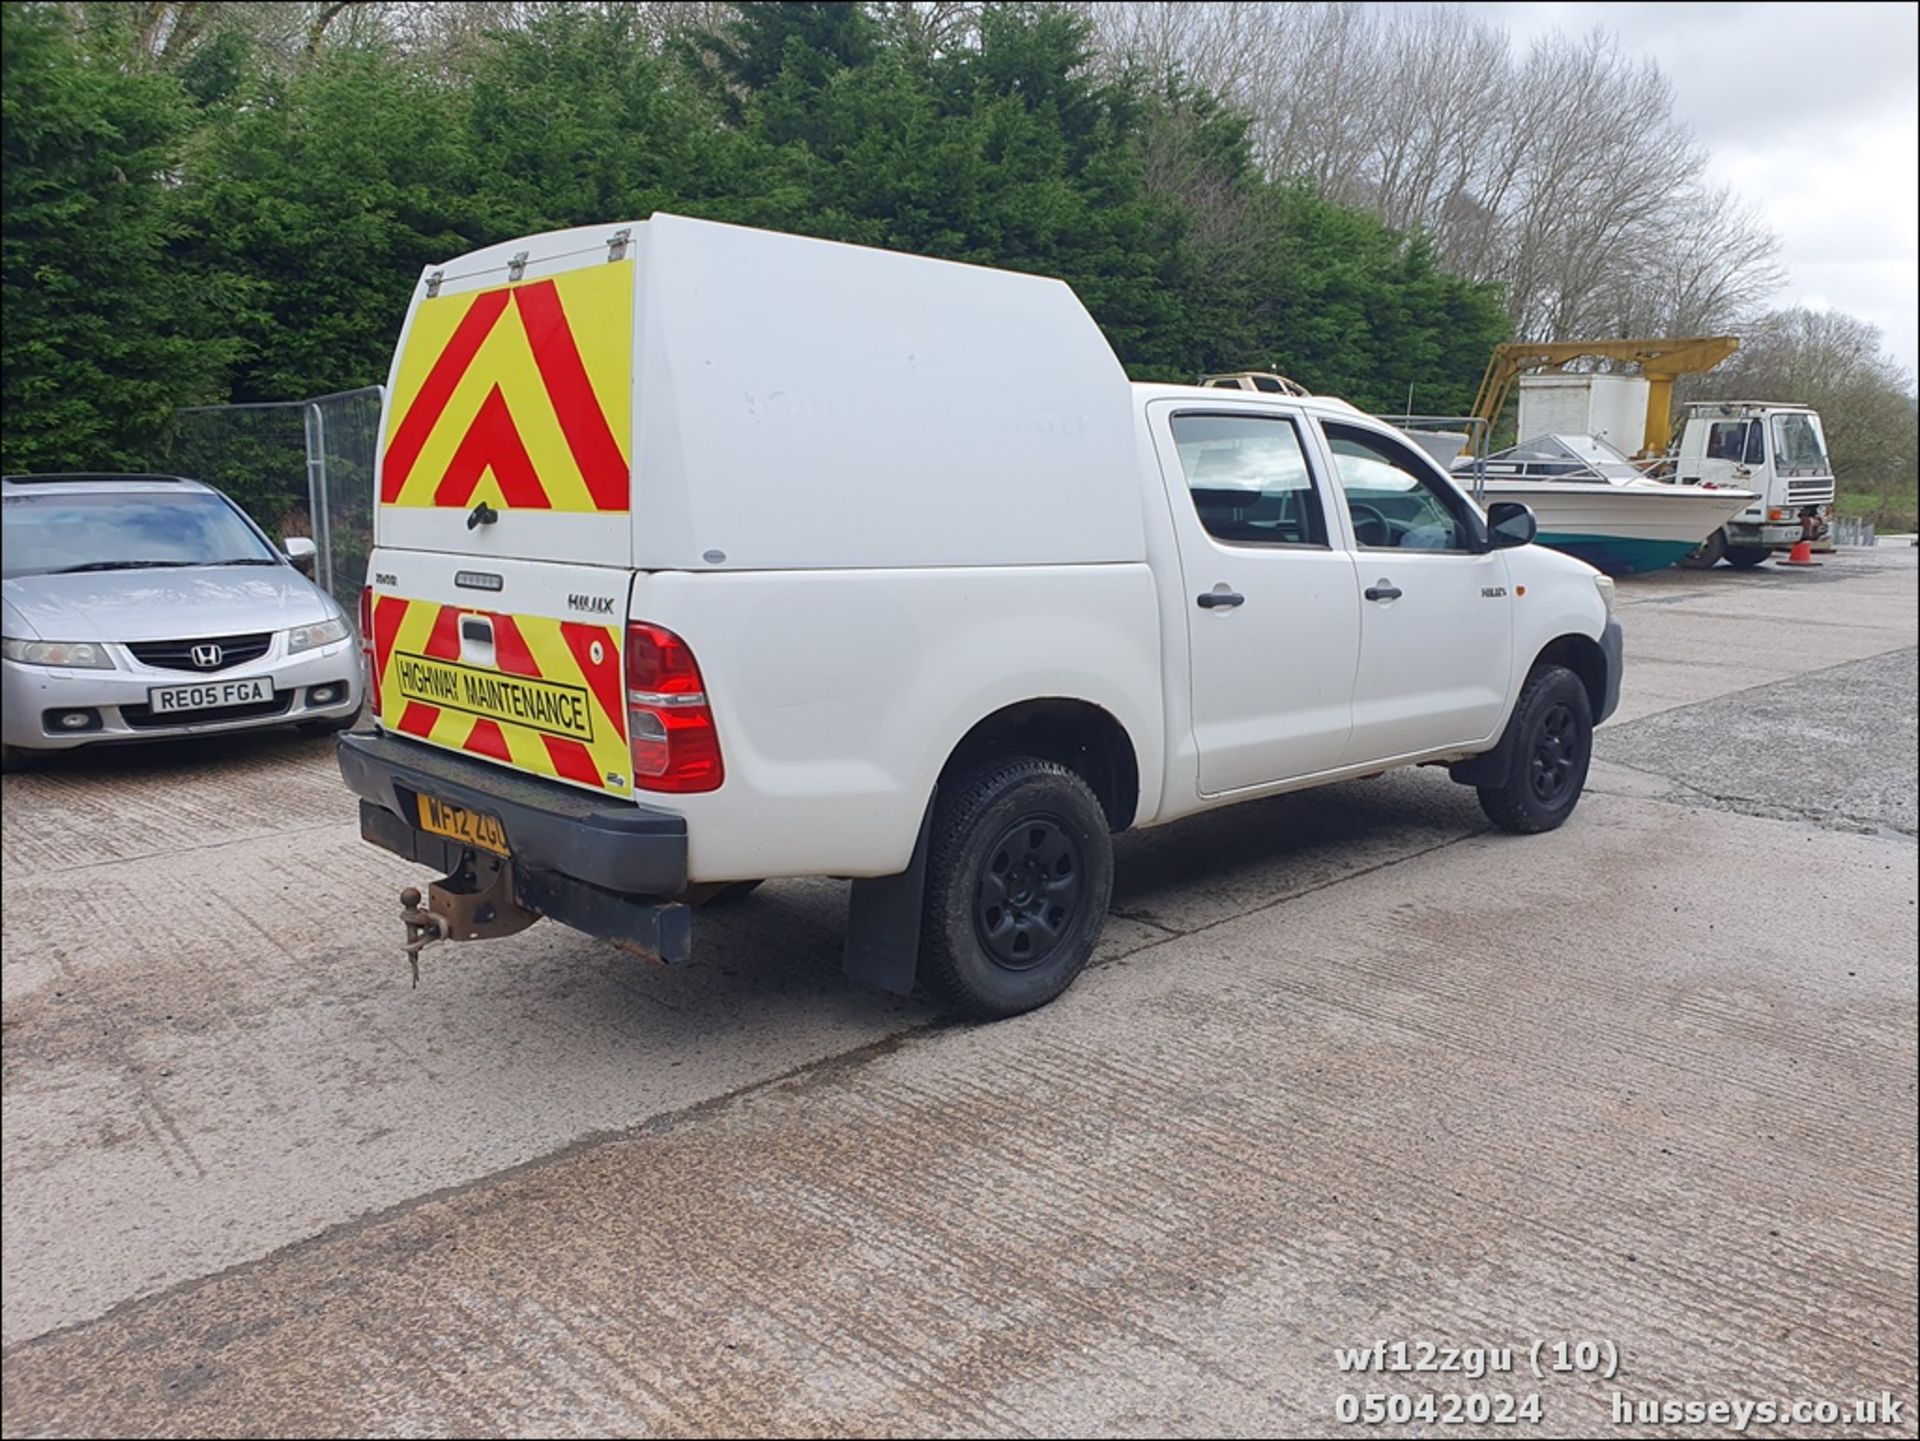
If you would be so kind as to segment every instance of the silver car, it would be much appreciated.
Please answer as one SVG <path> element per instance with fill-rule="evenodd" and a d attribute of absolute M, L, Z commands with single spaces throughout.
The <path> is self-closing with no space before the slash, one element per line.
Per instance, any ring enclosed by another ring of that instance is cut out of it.
<path fill-rule="evenodd" d="M 4 571 L 0 624 L 0 740 L 9 766 L 28 751 L 294 724 L 314 730 L 345 728 L 357 716 L 362 696 L 362 662 L 352 625 L 340 606 L 302 573 L 315 554 L 311 540 L 290 539 L 283 554 L 228 496 L 195 480 L 150 475 L 49 475 L 0 478 Z"/>

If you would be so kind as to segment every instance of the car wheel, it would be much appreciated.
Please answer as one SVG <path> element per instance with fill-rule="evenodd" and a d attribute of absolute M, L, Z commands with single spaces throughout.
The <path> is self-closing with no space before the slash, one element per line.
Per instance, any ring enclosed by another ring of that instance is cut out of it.
<path fill-rule="evenodd" d="M 1677 562 L 1680 567 L 1692 570 L 1708 570 L 1716 566 L 1728 553 L 1728 541 L 1724 529 L 1718 529 L 1695 550 Z"/>
<path fill-rule="evenodd" d="M 1084 779 L 1057 763 L 1032 757 L 1013 757 L 984 765 L 939 791 L 928 854 L 920 968 L 931 990 L 952 1009 L 981 1020 L 1008 1017 L 1036 1008 L 1060 995 L 1084 968 L 1103 927 L 1112 887 L 1112 845 L 1105 812 Z"/>
<path fill-rule="evenodd" d="M 1558 828 L 1574 810 L 1583 789 L 1591 758 L 1593 726 L 1590 701 L 1584 684 L 1570 669 L 1546 664 L 1533 671 L 1523 688 L 1508 729 L 1509 774 L 1504 785 L 1477 789 L 1482 810 L 1496 825 L 1515 834 L 1535 834 Z"/>
<path fill-rule="evenodd" d="M 1769 558 L 1772 552 L 1764 547 L 1735 546 L 1727 549 L 1726 558 L 1736 569 L 1747 570 L 1757 567 Z"/>

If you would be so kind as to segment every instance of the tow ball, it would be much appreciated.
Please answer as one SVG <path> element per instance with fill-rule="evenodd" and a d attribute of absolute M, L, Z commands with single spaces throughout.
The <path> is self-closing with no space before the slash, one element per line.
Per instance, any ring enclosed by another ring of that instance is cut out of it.
<path fill-rule="evenodd" d="M 406 933 L 405 949 L 415 988 L 419 983 L 421 953 L 435 943 L 493 938 L 513 934 L 531 925 L 540 916 L 515 901 L 511 864 L 507 859 L 469 849 L 463 855 L 460 865 L 452 874 L 430 884 L 425 900 L 417 887 L 406 887 L 399 896 Z"/>

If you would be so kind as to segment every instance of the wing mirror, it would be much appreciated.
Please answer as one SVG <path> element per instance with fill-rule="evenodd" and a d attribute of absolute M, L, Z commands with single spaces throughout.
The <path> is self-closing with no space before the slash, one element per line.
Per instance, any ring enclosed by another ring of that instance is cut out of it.
<path fill-rule="evenodd" d="M 1537 521 L 1531 509 L 1523 503 L 1511 501 L 1498 501 L 1489 506 L 1487 519 L 1490 547 L 1496 549 L 1524 546 L 1533 542 L 1537 534 Z"/>
<path fill-rule="evenodd" d="M 290 536 L 285 539 L 284 550 L 295 567 L 310 578 L 314 576 L 318 551 L 315 542 L 310 538 Z"/>

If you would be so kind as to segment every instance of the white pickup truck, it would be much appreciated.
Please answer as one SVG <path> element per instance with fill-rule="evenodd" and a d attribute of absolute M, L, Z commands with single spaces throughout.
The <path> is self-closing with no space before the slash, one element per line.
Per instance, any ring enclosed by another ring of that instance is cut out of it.
<path fill-rule="evenodd" d="M 852 879 L 845 966 L 856 978 L 901 992 L 922 981 L 956 1008 L 982 1018 L 1016 1014 L 1056 997 L 1086 964 L 1109 906 L 1113 835 L 1241 801 L 1411 765 L 1447 765 L 1508 831 L 1547 832 L 1567 819 L 1584 787 L 1593 726 L 1616 706 L 1623 655 L 1608 580 L 1583 563 L 1535 546 L 1524 506 L 1477 507 L 1401 434 L 1335 400 L 1129 382 L 1101 333 L 1067 285 L 1044 278 L 659 215 L 645 222 L 543 234 L 455 259 L 421 276 L 392 367 L 382 430 L 376 544 L 360 615 L 377 719 L 338 750 L 368 840 L 444 873 L 427 891 L 402 893 L 408 948 L 510 933 L 542 915 L 674 963 L 690 956 L 692 911 L 769 876 Z"/>

